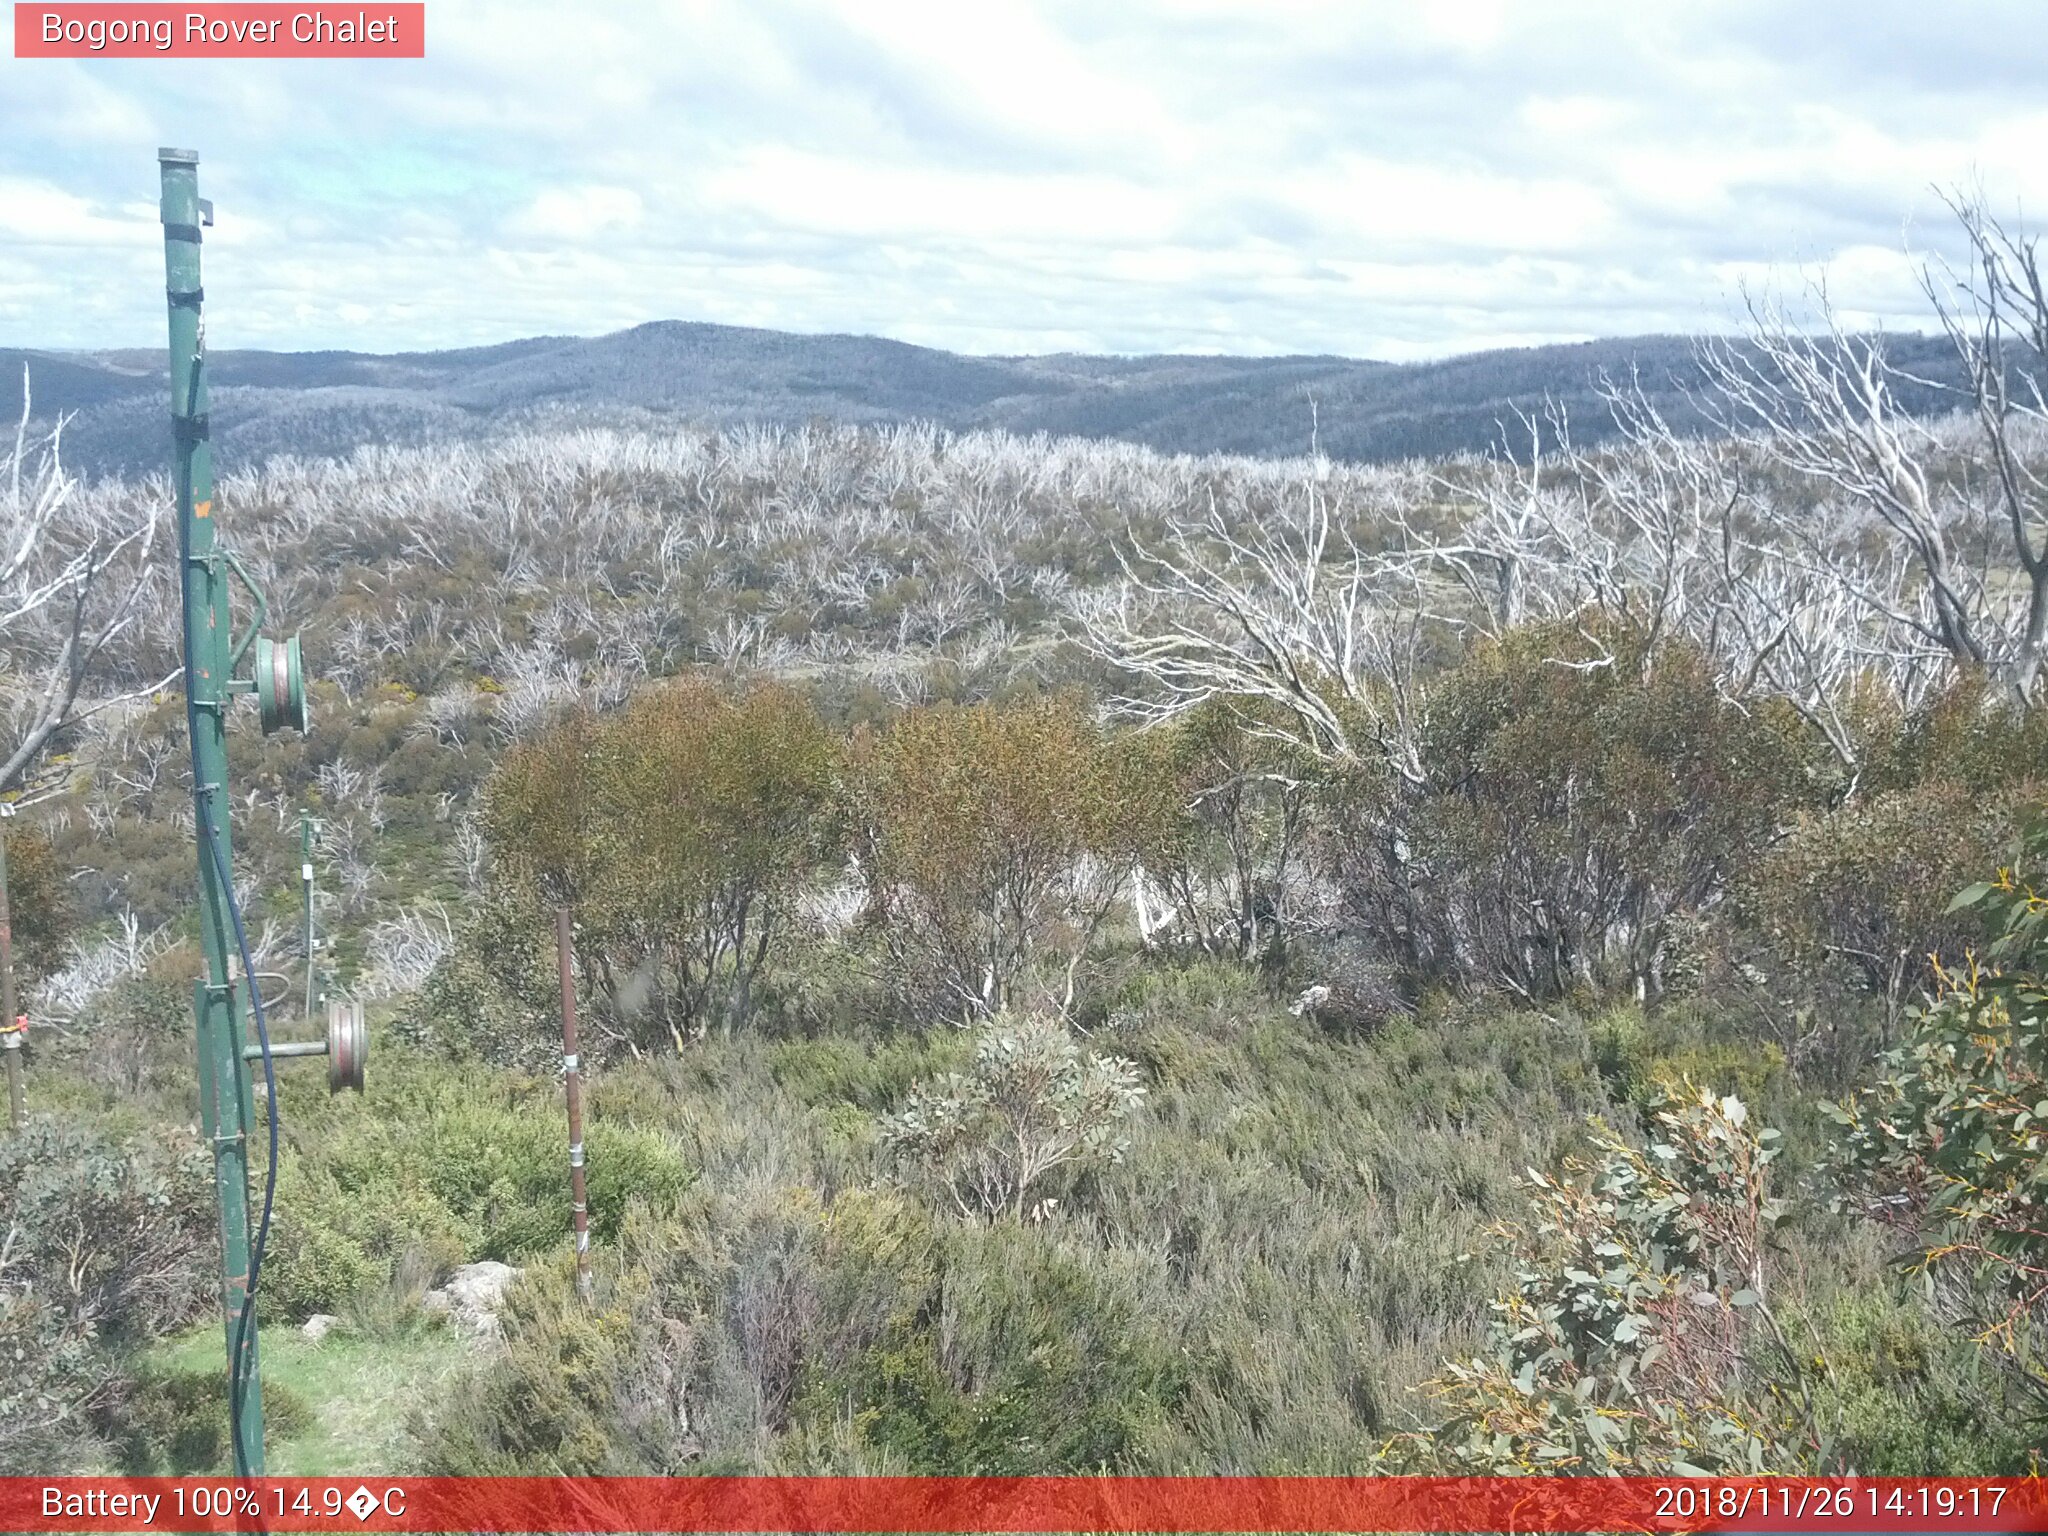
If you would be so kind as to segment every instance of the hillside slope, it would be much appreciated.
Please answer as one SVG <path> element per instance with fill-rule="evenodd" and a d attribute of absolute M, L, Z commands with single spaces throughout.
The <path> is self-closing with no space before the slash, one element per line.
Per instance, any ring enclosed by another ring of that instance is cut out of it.
<path fill-rule="evenodd" d="M 694 423 L 929 420 L 957 430 L 979 427 L 1127 440 L 1171 452 L 1289 454 L 1308 448 L 1313 400 L 1322 448 L 1337 457 L 1370 462 L 1484 449 L 1499 441 L 1502 421 L 1550 396 L 1565 401 L 1582 432 L 1596 436 L 1604 422 L 1594 392 L 1599 377 L 1635 370 L 1679 421 L 1691 419 L 1683 389 L 1695 375 L 1686 338 L 1654 336 L 1487 352 L 1406 366 L 1329 356 L 970 357 L 875 337 L 795 333 L 662 321 L 595 338 L 537 337 L 488 347 L 414 354 L 219 352 L 211 358 L 216 451 L 230 463 L 282 453 L 338 454 L 361 444 L 469 436 L 536 421 L 646 424 L 650 416 Z M 88 474 L 149 471 L 162 461 L 165 377 L 159 352 L 56 353 L 0 349 L 0 412 L 18 412 L 21 367 L 29 365 L 38 413 L 76 413 L 67 435 L 69 463 Z M 1938 379 L 1953 371 L 1945 340 L 1908 335 L 1893 342 L 1902 363 Z"/>

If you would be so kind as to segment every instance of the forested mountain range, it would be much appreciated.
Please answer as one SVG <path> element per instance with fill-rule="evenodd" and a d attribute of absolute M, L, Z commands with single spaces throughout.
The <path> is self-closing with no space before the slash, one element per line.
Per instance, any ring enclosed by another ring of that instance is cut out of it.
<path fill-rule="evenodd" d="M 220 458 L 244 463 L 276 454 L 343 454 L 362 444 L 470 437 L 528 423 L 797 423 L 816 417 L 867 424 L 922 419 L 948 426 L 1121 439 L 1171 452 L 1293 454 L 1309 447 L 1313 411 L 1322 450 L 1342 460 L 1379 461 L 1486 449 L 1500 441 L 1502 422 L 1549 397 L 1564 402 L 1582 439 L 1597 439 L 1606 423 L 1596 393 L 1599 378 L 1635 371 L 1680 424 L 1696 419 L 1684 390 L 1696 375 L 1689 339 L 1654 335 L 1484 352 L 1400 365 L 1334 356 L 1240 357 L 1186 355 L 974 357 L 868 336 L 810 335 L 684 322 L 655 322 L 597 338 L 539 337 L 479 348 L 417 353 L 219 351 L 211 356 L 214 435 Z M 22 364 L 29 365 L 37 414 L 76 413 L 66 434 L 67 464 L 88 475 L 148 471 L 163 460 L 164 361 L 157 351 L 52 352 L 0 347 L 0 412 L 18 413 Z M 1960 382 L 1946 339 L 1908 334 L 1890 340 L 1894 360 L 1934 382 Z M 1910 408 L 1940 409 L 1943 395 L 1930 387 Z"/>

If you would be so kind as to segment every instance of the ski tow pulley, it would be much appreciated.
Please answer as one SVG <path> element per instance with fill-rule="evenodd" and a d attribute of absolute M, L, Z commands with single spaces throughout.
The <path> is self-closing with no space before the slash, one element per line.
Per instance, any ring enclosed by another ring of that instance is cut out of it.
<path fill-rule="evenodd" d="M 315 1040 L 273 1040 L 269 1050 L 274 1060 L 325 1055 L 328 1059 L 328 1087 L 334 1095 L 346 1090 L 363 1091 L 369 1041 L 361 1002 L 338 1000 L 328 1003 L 326 1036 Z M 261 1060 L 262 1049 L 254 1044 L 244 1049 L 245 1060 Z"/>
<path fill-rule="evenodd" d="M 287 727 L 303 734 L 309 730 L 309 715 L 299 636 L 295 634 L 281 641 L 260 635 L 255 641 L 253 677 L 255 683 L 262 732 L 267 736 Z"/>
<path fill-rule="evenodd" d="M 338 1094 L 347 1088 L 361 1093 L 364 1088 L 368 1043 L 363 1007 L 359 1001 L 335 1001 L 328 1005 L 327 1043 L 328 1082 L 331 1093 Z"/>

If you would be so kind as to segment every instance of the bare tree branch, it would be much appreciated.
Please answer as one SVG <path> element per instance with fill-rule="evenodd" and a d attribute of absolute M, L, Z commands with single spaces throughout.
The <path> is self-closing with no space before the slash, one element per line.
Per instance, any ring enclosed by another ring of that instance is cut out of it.
<path fill-rule="evenodd" d="M 0 748 L 0 790 L 18 786 L 59 731 L 113 704 L 164 688 L 177 674 L 90 698 L 86 690 L 105 673 L 120 674 L 109 649 L 145 616 L 153 586 L 150 561 L 161 516 L 161 501 L 145 495 L 139 514 L 125 528 L 114 515 L 119 502 L 103 498 L 88 506 L 74 495 L 76 487 L 61 465 L 62 419 L 30 453 L 31 401 L 28 372 L 24 369 L 22 411 L 5 471 L 6 497 L 0 501 L 0 652 L 10 664 L 0 685 L 0 704 L 13 734 L 13 745 Z"/>

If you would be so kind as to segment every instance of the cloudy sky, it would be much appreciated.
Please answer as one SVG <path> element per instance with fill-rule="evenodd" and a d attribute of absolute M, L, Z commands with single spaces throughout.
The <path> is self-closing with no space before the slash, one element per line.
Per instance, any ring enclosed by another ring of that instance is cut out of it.
<path fill-rule="evenodd" d="M 1727 327 L 1742 289 L 1824 274 L 1837 304 L 1861 321 L 1920 325 L 1912 251 L 1949 243 L 1934 185 L 1977 184 L 2005 211 L 2048 206 L 2048 9 L 2030 1 L 1802 0 L 1572 4 L 1556 0 L 1138 0 L 555 3 L 542 0 L 429 0 L 425 61 L 0 60 L 0 344 L 66 348 L 162 344 L 155 147 L 194 147 L 220 218 L 205 247 L 212 345 L 425 350 L 544 333 L 593 334 L 662 318 L 878 334 L 970 352 L 1321 352 L 1403 359 L 1532 342 Z"/>

